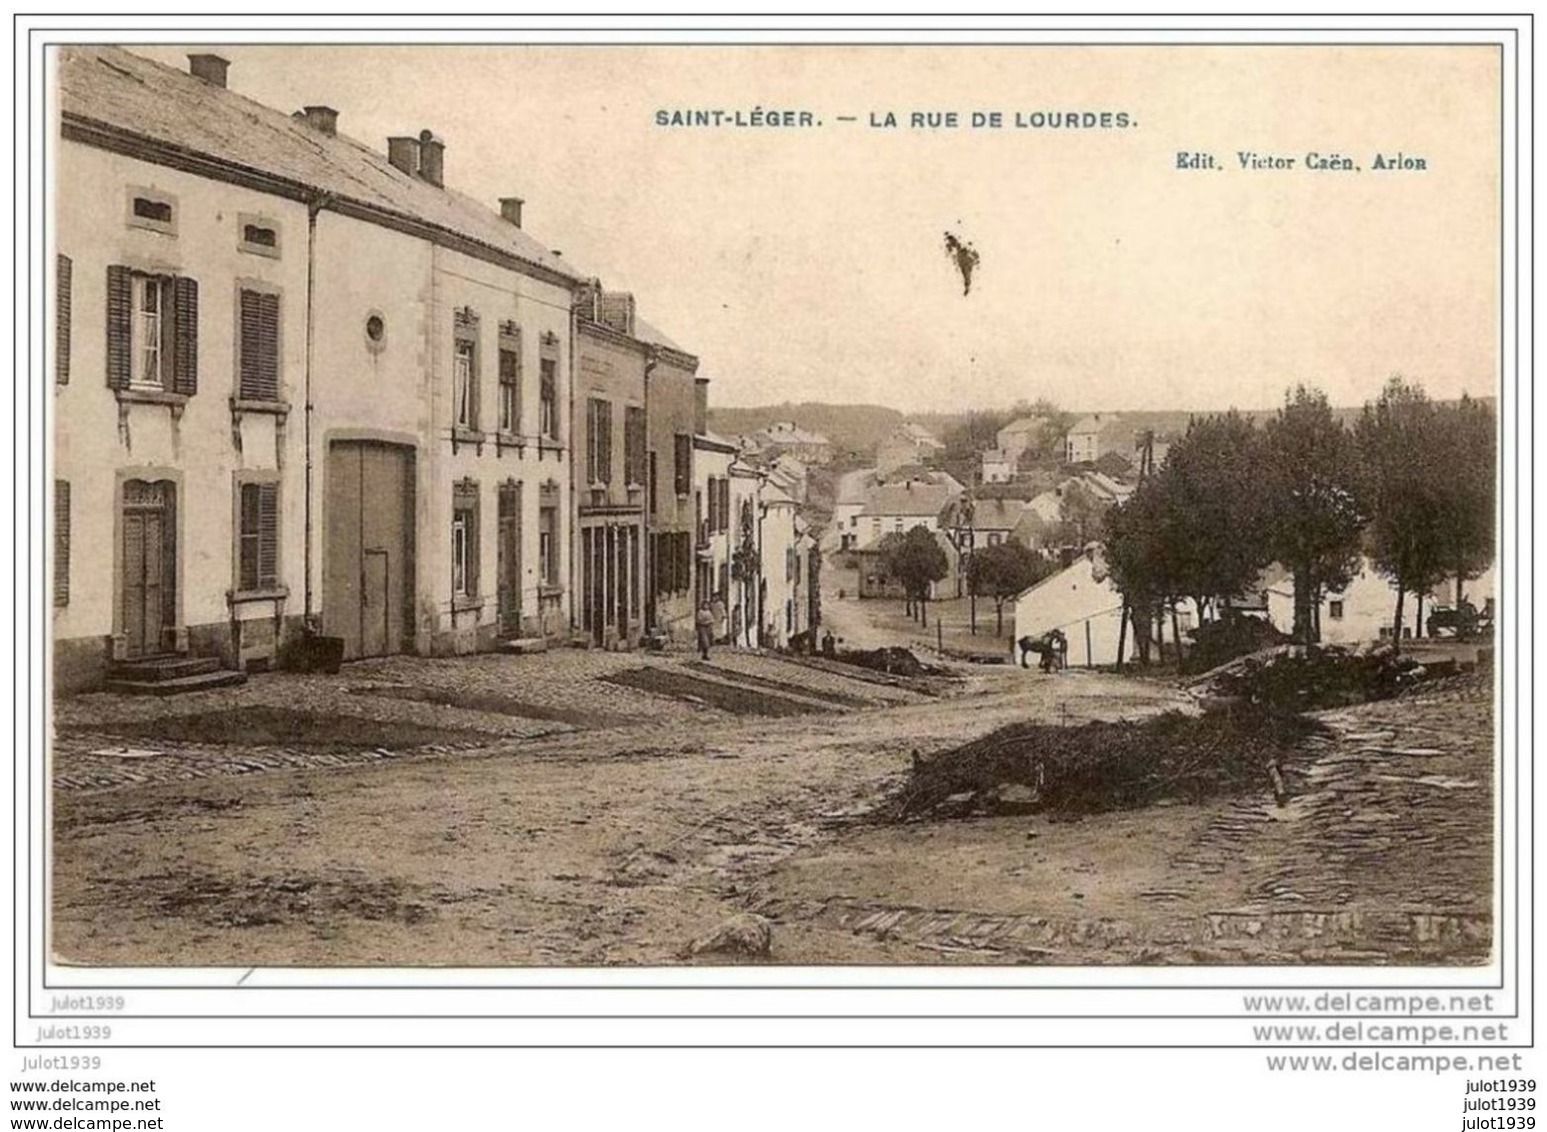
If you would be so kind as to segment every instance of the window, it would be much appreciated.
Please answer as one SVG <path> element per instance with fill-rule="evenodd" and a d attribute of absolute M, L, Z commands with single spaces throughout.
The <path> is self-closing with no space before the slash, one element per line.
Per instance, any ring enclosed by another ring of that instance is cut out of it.
<path fill-rule="evenodd" d="M 987 546 L 994 546 L 1000 545 L 1003 541 L 1004 536 L 1002 532 L 996 531 L 990 531 L 987 536 Z"/>
<path fill-rule="evenodd" d="M 611 403 L 600 398 L 589 398 L 588 403 L 587 436 L 587 468 L 588 482 L 592 485 L 607 485 L 611 480 L 611 426 L 612 422 Z"/>
<path fill-rule="evenodd" d="M 454 315 L 454 346 L 452 376 L 453 380 L 453 422 L 455 428 L 474 431 L 479 428 L 478 398 L 478 316 L 468 307 L 457 309 Z"/>
<path fill-rule="evenodd" d="M 1344 616 L 1344 600 L 1330 600 L 1328 610 L 1329 618 L 1333 620 L 1342 620 Z"/>
<path fill-rule="evenodd" d="M 624 458 L 626 483 L 631 486 L 643 485 L 647 479 L 645 444 L 645 415 L 643 407 L 629 406 L 625 410 Z"/>
<path fill-rule="evenodd" d="M 238 571 L 237 588 L 241 591 L 256 591 L 276 588 L 278 584 L 277 550 L 278 528 L 278 483 L 247 482 L 239 485 Z"/>
<path fill-rule="evenodd" d="M 69 380 L 71 335 L 72 262 L 68 256 L 58 255 L 56 261 L 56 340 L 55 373 L 57 384 L 67 384 Z"/>
<path fill-rule="evenodd" d="M 239 337 L 238 396 L 240 400 L 275 401 L 280 400 L 279 381 L 279 313 L 280 299 L 277 294 L 243 288 L 239 294 Z"/>
<path fill-rule="evenodd" d="M 521 362 L 519 330 L 514 323 L 502 323 L 499 341 L 498 368 L 499 394 L 498 428 L 501 433 L 514 435 L 520 433 L 520 380 Z"/>
<path fill-rule="evenodd" d="M 56 479 L 54 486 L 54 607 L 68 606 L 69 598 L 71 520 L 70 505 L 70 485 L 68 481 Z"/>
<path fill-rule="evenodd" d="M 556 441 L 559 437 L 557 386 L 557 359 L 544 357 L 540 361 L 540 433 L 542 438 Z"/>
<path fill-rule="evenodd" d="M 175 221 L 176 217 L 175 198 L 167 194 L 145 188 L 133 187 L 129 191 L 126 221 L 130 227 L 142 228 L 170 235 L 176 235 Z"/>
<path fill-rule="evenodd" d="M 170 320 L 165 318 L 169 304 L 165 300 L 166 280 L 152 276 L 135 276 L 133 283 L 133 320 L 131 324 L 131 385 L 163 387 L 164 383 L 163 360 L 171 352 L 166 349 L 165 333 L 170 327 Z"/>
<path fill-rule="evenodd" d="M 675 494 L 680 498 L 685 498 L 691 493 L 692 471 L 692 438 L 690 434 L 680 433 L 675 435 L 674 466 L 674 482 Z"/>
<path fill-rule="evenodd" d="M 539 557 L 542 585 L 555 586 L 559 584 L 559 563 L 558 508 L 554 506 L 541 506 L 539 510 Z"/>
<path fill-rule="evenodd" d="M 477 483 L 465 478 L 453 486 L 452 531 L 452 585 L 453 599 L 477 597 L 479 591 L 479 499 Z"/>
<path fill-rule="evenodd" d="M 473 341 L 459 340 L 455 346 L 453 373 L 455 424 L 460 427 L 470 429 L 474 427 L 475 414 L 474 381 L 475 350 Z"/>
<path fill-rule="evenodd" d="M 133 214 L 136 218 L 162 224 L 170 225 L 172 221 L 172 208 L 170 203 L 145 197 L 135 197 L 133 203 Z"/>
<path fill-rule="evenodd" d="M 692 556 L 691 535 L 685 532 L 668 532 L 653 536 L 655 548 L 656 572 L 655 588 L 658 595 L 678 594 L 688 591 L 692 584 Z"/>
<path fill-rule="evenodd" d="M 542 439 L 556 443 L 560 440 L 561 430 L 559 392 L 559 347 L 557 335 L 547 332 L 542 335 L 540 341 L 540 435 Z"/>
<path fill-rule="evenodd" d="M 649 514 L 654 517 L 658 512 L 658 468 L 657 453 L 652 449 L 648 454 L 648 474 L 647 485 Z"/>
<path fill-rule="evenodd" d="M 279 229 L 276 223 L 268 218 L 245 213 L 238 216 L 238 247 L 240 251 L 274 258 L 278 258 L 280 251 Z"/>
<path fill-rule="evenodd" d="M 190 396 L 197 391 L 198 286 L 194 279 L 137 272 L 116 264 L 107 269 L 107 382 L 115 390 L 161 390 Z"/>

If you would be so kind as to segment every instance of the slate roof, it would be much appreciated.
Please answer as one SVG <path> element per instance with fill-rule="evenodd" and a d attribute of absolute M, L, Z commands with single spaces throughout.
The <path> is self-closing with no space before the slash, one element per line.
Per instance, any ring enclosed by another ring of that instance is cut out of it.
<path fill-rule="evenodd" d="M 230 89 L 213 86 L 185 72 L 111 46 L 68 46 L 58 49 L 59 101 L 66 124 L 99 124 L 286 184 L 283 188 L 317 191 L 431 226 L 577 282 L 584 277 L 526 231 L 504 220 L 498 213 L 465 194 L 433 185 L 394 168 L 383 153 L 341 134 L 329 136 L 285 112 L 262 105 Z M 448 146 L 449 162 L 455 162 L 457 150 Z"/>
<path fill-rule="evenodd" d="M 978 530 L 1013 530 L 1019 522 L 1027 507 L 1027 502 L 1011 498 L 986 498 L 976 500 L 974 504 L 973 517 L 973 527 Z"/>
<path fill-rule="evenodd" d="M 954 499 L 956 493 L 948 486 L 918 481 L 879 485 L 868 496 L 861 514 L 868 516 L 885 517 L 897 516 L 936 517 L 944 507 Z"/>
<path fill-rule="evenodd" d="M 694 356 L 692 352 L 673 341 L 652 324 L 636 315 L 634 325 L 635 333 L 634 337 L 639 341 L 669 349 L 688 356 Z"/>
<path fill-rule="evenodd" d="M 1070 428 L 1068 435 L 1104 434 L 1110 434 L 1124 426 L 1125 422 L 1119 416 L 1113 415 L 1094 414 L 1083 418 Z"/>

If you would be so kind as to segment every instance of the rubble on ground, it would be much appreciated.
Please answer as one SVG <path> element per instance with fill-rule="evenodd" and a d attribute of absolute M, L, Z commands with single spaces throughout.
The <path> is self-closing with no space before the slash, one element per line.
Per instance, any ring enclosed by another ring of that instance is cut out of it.
<path fill-rule="evenodd" d="M 877 816 L 889 821 L 992 814 L 1035 813 L 1067 818 L 1170 801 L 1197 802 L 1213 796 L 1257 790 L 1283 797 L 1283 763 L 1295 756 L 1300 741 L 1320 728 L 1308 720 L 1255 711 L 1198 715 L 1170 712 L 1142 721 L 1094 722 L 1068 727 L 1044 724 L 1014 724 L 957 748 L 922 757 L 915 752 L 911 776 Z"/>
<path fill-rule="evenodd" d="M 1193 630 L 1181 664 L 1181 673 L 1190 675 L 1208 672 L 1235 659 L 1272 647 L 1288 643 L 1292 640 L 1265 619 L 1241 615 L 1228 617 L 1204 623 Z"/>
<path fill-rule="evenodd" d="M 1218 666 L 1194 680 L 1188 689 L 1206 711 L 1247 706 L 1277 715 L 1289 715 L 1391 698 L 1416 685 L 1428 675 L 1423 664 L 1385 644 L 1363 646 L 1285 645 L 1262 650 Z"/>
<path fill-rule="evenodd" d="M 938 674 L 941 670 L 920 661 L 914 653 L 905 647 L 892 646 L 869 650 L 839 650 L 837 658 L 843 662 L 892 675 L 911 677 Z"/>
<path fill-rule="evenodd" d="M 772 939 L 772 926 L 766 918 L 752 913 L 739 913 L 728 918 L 713 931 L 691 942 L 685 950 L 685 957 L 709 954 L 733 955 L 750 958 L 765 958 L 770 954 Z"/>

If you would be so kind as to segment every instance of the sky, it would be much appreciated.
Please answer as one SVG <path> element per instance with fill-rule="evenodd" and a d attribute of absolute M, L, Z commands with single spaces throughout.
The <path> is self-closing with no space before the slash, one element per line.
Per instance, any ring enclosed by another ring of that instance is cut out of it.
<path fill-rule="evenodd" d="M 499 196 L 525 197 L 524 227 L 610 289 L 634 291 L 640 314 L 699 357 L 715 404 L 743 406 L 807 400 L 888 405 L 909 413 L 998 406 L 1045 397 L 1073 410 L 1265 408 L 1279 404 L 1292 383 L 1316 384 L 1337 404 L 1361 404 L 1398 372 L 1438 397 L 1493 394 L 1499 377 L 1498 52 L 1483 47 L 989 47 L 214 46 L 232 61 L 229 86 L 279 110 L 324 103 L 340 111 L 339 131 L 385 151 L 385 137 L 430 128 L 446 140 L 445 182 L 496 207 Z M 809 129 L 658 127 L 657 110 L 806 110 L 823 125 Z M 1015 114 L 1127 113 L 1130 128 L 1015 128 Z M 949 231 L 979 253 L 969 293 L 943 241 Z M 1348 155 L 1359 173 L 1305 170 L 1306 152 Z M 1294 157 L 1292 170 L 1242 170 L 1239 151 Z M 1375 171 L 1375 153 L 1422 156 L 1425 170 Z M 958 128 L 907 128 L 911 113 L 959 113 Z M 188 48 L 135 46 L 143 54 L 183 67 Z M 1217 169 L 1177 169 L 1182 152 L 1213 154 Z M 972 111 L 1001 113 L 1002 127 L 970 129 Z M 871 128 L 890 111 L 900 128 Z"/>

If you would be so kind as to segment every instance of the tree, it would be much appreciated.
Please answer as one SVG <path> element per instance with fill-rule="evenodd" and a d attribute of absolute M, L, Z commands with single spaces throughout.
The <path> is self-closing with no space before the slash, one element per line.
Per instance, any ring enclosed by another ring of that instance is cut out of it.
<path fill-rule="evenodd" d="M 1113 583 L 1124 598 L 1124 617 L 1132 620 L 1135 650 L 1142 664 L 1149 663 L 1151 622 L 1168 598 L 1177 591 L 1177 572 L 1172 549 L 1169 484 L 1160 476 L 1146 478 L 1127 500 L 1107 510 L 1105 552 Z"/>
<path fill-rule="evenodd" d="M 743 630 L 747 645 L 760 638 L 762 625 L 753 623 L 760 619 L 761 611 L 754 608 L 761 566 L 760 557 L 756 543 L 756 534 L 751 500 L 742 503 L 739 525 L 738 540 L 732 552 L 729 572 L 738 585 L 738 605 L 742 610 Z M 759 636 L 754 638 L 754 628 Z"/>
<path fill-rule="evenodd" d="M 1109 501 L 1101 497 L 1077 479 L 1067 481 L 1060 491 L 1060 528 L 1057 537 L 1064 545 L 1074 545 L 1082 548 L 1094 541 L 1102 541 L 1106 532 L 1106 517 L 1111 506 Z"/>
<path fill-rule="evenodd" d="M 1304 644 L 1319 640 L 1318 612 L 1323 593 L 1344 588 L 1354 574 L 1367 514 L 1361 497 L 1358 453 L 1353 438 L 1333 415 L 1325 394 L 1302 385 L 1287 395 L 1285 404 L 1265 426 L 1262 475 L 1266 520 L 1266 544 L 1272 556 L 1291 570 L 1295 581 L 1294 638 Z"/>
<path fill-rule="evenodd" d="M 894 533 L 885 537 L 879 545 L 883 563 L 889 575 L 899 580 L 904 588 L 910 608 L 918 608 L 921 622 L 927 624 L 924 612 L 931 584 L 945 577 L 949 571 L 949 561 L 933 533 L 924 526 L 915 526 L 902 535 Z"/>
<path fill-rule="evenodd" d="M 1406 594 L 1418 594 L 1420 623 L 1422 619 L 1422 596 L 1445 577 L 1449 547 L 1445 529 L 1451 515 L 1446 493 L 1449 471 L 1439 459 L 1441 418 L 1421 387 L 1393 376 L 1375 403 L 1366 405 L 1354 431 L 1363 465 L 1364 489 L 1372 514 L 1369 538 L 1374 565 L 1397 587 L 1392 636 L 1400 648 Z"/>
<path fill-rule="evenodd" d="M 1257 475 L 1263 460 L 1263 437 L 1249 420 L 1232 411 L 1226 414 L 1192 419 L 1184 436 L 1172 444 L 1164 466 L 1154 476 L 1164 483 L 1165 518 L 1164 533 L 1178 588 L 1194 600 L 1201 619 L 1212 598 L 1228 599 L 1245 592 L 1272 558 L 1267 539 L 1267 517 Z"/>
<path fill-rule="evenodd" d="M 1441 469 L 1445 519 L 1442 530 L 1444 564 L 1455 577 L 1455 606 L 1461 607 L 1464 582 L 1480 574 L 1494 560 L 1497 462 L 1497 432 L 1494 412 L 1488 404 L 1463 396 L 1458 402 L 1437 408 L 1439 442 L 1430 459 Z"/>
<path fill-rule="evenodd" d="M 1003 635 L 1003 609 L 1005 602 L 1053 573 L 1053 565 L 1045 558 L 1018 542 L 1007 541 L 975 551 L 969 560 L 968 583 L 972 595 L 993 598 L 996 610 L 996 635 Z"/>

